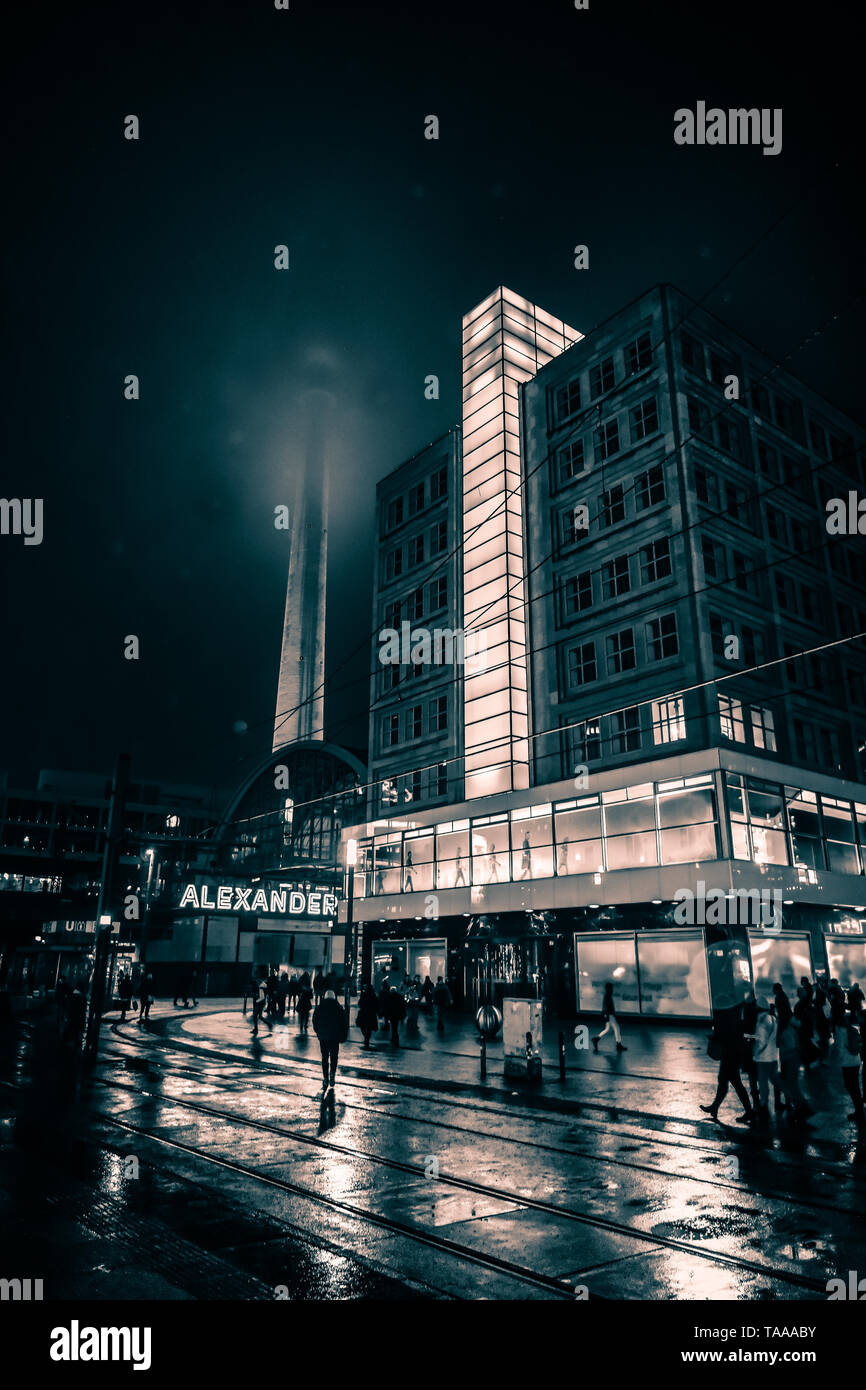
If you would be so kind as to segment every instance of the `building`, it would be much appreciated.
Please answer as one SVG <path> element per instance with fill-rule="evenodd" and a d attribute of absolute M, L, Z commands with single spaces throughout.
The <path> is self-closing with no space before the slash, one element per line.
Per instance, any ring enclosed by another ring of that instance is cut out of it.
<path fill-rule="evenodd" d="M 857 602 L 864 578 L 862 538 L 828 534 L 826 503 L 864 484 L 864 433 L 826 402 L 672 287 L 660 285 L 528 373 L 520 388 L 522 572 L 511 563 L 517 525 L 491 537 L 487 560 L 509 576 L 504 607 L 489 614 L 473 602 L 478 627 L 525 623 L 527 657 L 517 651 L 518 679 L 503 696 L 511 653 L 482 673 L 498 702 L 476 747 L 504 777 L 493 795 L 464 795 L 450 805 L 371 820 L 359 838 L 354 914 L 373 935 L 368 963 L 434 950 L 445 957 L 454 988 L 471 1002 L 505 992 L 544 992 L 562 1009 L 596 1009 L 605 979 L 615 978 L 623 1011 L 696 1016 L 740 999 L 752 980 L 768 977 L 792 985 L 802 974 L 828 970 L 848 980 L 866 975 L 866 792 L 863 657 L 859 643 L 809 651 L 866 630 Z M 529 787 L 522 776 L 524 730 L 515 719 L 526 667 Z M 495 314 L 518 298 L 500 290 L 485 303 Z"/>

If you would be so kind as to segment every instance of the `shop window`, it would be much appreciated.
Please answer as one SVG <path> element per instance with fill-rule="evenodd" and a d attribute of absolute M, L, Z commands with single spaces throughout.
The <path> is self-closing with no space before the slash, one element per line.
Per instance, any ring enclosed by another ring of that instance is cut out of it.
<path fill-rule="evenodd" d="M 512 847 L 512 876 L 514 881 L 551 877 L 553 872 L 552 817 L 549 811 L 545 814 L 535 815 L 512 813 L 511 839 Z"/>
<path fill-rule="evenodd" d="M 507 819 L 495 821 L 486 821 L 480 824 L 473 822 L 471 834 L 472 858 L 472 884 L 490 884 L 510 881 L 510 858 L 509 825 Z"/>
<path fill-rule="evenodd" d="M 566 810 L 557 810 L 555 814 L 556 860 L 557 875 L 591 873 L 598 872 L 603 866 L 603 858 L 600 807 L 596 805 Z"/>
<path fill-rule="evenodd" d="M 843 800 L 822 796 L 821 801 L 826 853 L 829 868 L 836 872 L 850 874 L 860 874 L 860 863 L 856 842 L 856 830 L 851 804 Z"/>
<path fill-rule="evenodd" d="M 679 790 L 658 795 L 658 805 L 662 864 L 674 864 L 718 858 L 715 799 L 712 787 Z"/>
<path fill-rule="evenodd" d="M 432 890 L 434 874 L 433 856 L 434 852 L 434 837 L 432 831 L 418 836 L 408 835 L 404 838 L 403 849 L 403 892 L 424 892 Z"/>
<path fill-rule="evenodd" d="M 825 868 L 816 795 L 812 792 L 786 786 L 784 790 L 791 835 L 792 862 L 795 866 L 813 870 Z"/>
<path fill-rule="evenodd" d="M 437 870 L 436 874 L 437 888 L 468 887 L 470 878 L 470 838 L 468 820 L 457 828 L 444 832 L 437 830 L 436 843 Z"/>
<path fill-rule="evenodd" d="M 376 841 L 374 845 L 374 894 L 379 895 L 401 892 L 401 865 L 402 849 L 400 837 L 398 836 L 386 841 Z"/>
<path fill-rule="evenodd" d="M 604 804 L 605 843 L 607 868 L 613 870 L 657 864 L 654 799 L 651 795 L 640 799 L 619 801 L 613 804 Z"/>

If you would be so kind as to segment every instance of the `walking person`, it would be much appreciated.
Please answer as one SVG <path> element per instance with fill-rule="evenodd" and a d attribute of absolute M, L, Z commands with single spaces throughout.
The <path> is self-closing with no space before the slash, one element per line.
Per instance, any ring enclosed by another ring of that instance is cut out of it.
<path fill-rule="evenodd" d="M 831 1017 L 832 1012 L 824 985 L 820 980 L 815 983 L 814 1000 L 815 1030 L 820 1057 L 822 1062 L 826 1061 L 828 1056 L 832 1034 Z"/>
<path fill-rule="evenodd" d="M 755 1116 L 747 1091 L 743 1085 L 740 1073 L 744 1042 L 741 1017 L 741 1007 L 736 1005 L 730 1008 L 715 1010 L 713 1032 L 710 1046 L 714 1049 L 710 1055 L 716 1057 L 719 1062 L 716 1093 L 710 1105 L 701 1105 L 700 1109 L 718 1123 L 718 1112 L 727 1095 L 729 1086 L 732 1086 L 743 1107 L 743 1113 L 736 1118 L 736 1123 L 753 1123 Z"/>
<path fill-rule="evenodd" d="M 153 1002 L 152 987 L 152 976 L 149 971 L 144 970 L 141 975 L 138 988 L 139 1008 L 138 1026 L 140 1026 L 149 1020 L 150 1009 Z"/>
<path fill-rule="evenodd" d="M 865 998 L 863 991 L 857 981 L 853 981 L 848 991 L 847 1000 L 849 1009 L 857 1016 L 863 1011 L 864 998 Z"/>
<path fill-rule="evenodd" d="M 363 1048 L 369 1049 L 371 1036 L 377 1026 L 378 1012 L 378 1003 L 375 991 L 370 983 L 363 986 L 359 999 L 356 1022 L 364 1038 Z"/>
<path fill-rule="evenodd" d="M 335 1081 L 340 1045 L 348 1037 L 348 1021 L 345 1010 L 339 1003 L 333 990 L 328 988 L 313 1014 L 313 1027 L 320 1044 L 324 1082 L 323 1091 L 333 1090 Z"/>
<path fill-rule="evenodd" d="M 741 1061 L 741 1070 L 747 1074 L 753 1108 L 757 1111 L 761 1105 L 758 1089 L 758 1076 L 753 1053 L 755 1036 L 758 1019 L 758 1007 L 753 989 L 749 990 L 740 1010 L 740 1018 L 743 1041 L 743 1051 Z"/>
<path fill-rule="evenodd" d="M 120 1001 L 121 1011 L 121 1022 L 125 1022 L 127 1010 L 131 1007 L 132 993 L 132 981 L 130 976 L 127 972 L 123 972 L 120 976 L 118 982 L 118 996 Z"/>
<path fill-rule="evenodd" d="M 848 1118 L 855 1121 L 860 1128 L 864 1123 L 864 1101 L 860 1086 L 860 1067 L 862 1056 L 862 1032 L 859 1023 L 859 1014 L 854 1011 L 845 1012 L 838 1009 L 833 1021 L 834 1044 L 833 1053 L 833 1062 L 841 1068 L 842 1081 L 854 1105 L 853 1111 L 849 1113 Z"/>
<path fill-rule="evenodd" d="M 391 1044 L 400 1047 L 399 1024 L 406 1016 L 406 1006 L 402 994 L 392 985 L 386 1003 L 386 1020 L 390 1023 L 391 1037 Z"/>
<path fill-rule="evenodd" d="M 300 1034 L 307 1035 L 309 1030 L 309 1023 L 310 1013 L 313 1002 L 313 990 L 308 973 L 304 972 L 299 983 L 298 1007 L 297 1012 Z"/>
<path fill-rule="evenodd" d="M 612 982 L 605 983 L 602 1007 L 602 1018 L 604 1026 L 601 1032 L 592 1039 L 594 1051 L 597 1055 L 599 1042 L 609 1031 L 613 1032 L 618 1053 L 627 1050 L 622 1041 L 621 1032 L 617 1017 L 613 995 L 613 986 Z"/>
<path fill-rule="evenodd" d="M 777 1023 L 773 1014 L 771 1002 L 765 994 L 756 998 L 756 1019 L 752 1044 L 752 1059 L 756 1074 L 758 1095 L 757 1112 L 759 1118 L 764 1121 L 769 1120 L 769 1087 L 773 1085 L 775 1110 L 778 1115 L 782 1109 L 781 1096 L 776 1083 L 778 1071 Z"/>
<path fill-rule="evenodd" d="M 436 1027 L 438 1032 L 445 1032 L 445 1015 L 452 1002 L 451 990 L 440 975 L 432 995 L 435 1004 L 437 1020 Z"/>
<path fill-rule="evenodd" d="M 425 1013 L 429 1015 L 432 1012 L 435 994 L 435 990 L 429 973 L 425 978 L 421 990 L 422 1006 Z"/>
<path fill-rule="evenodd" d="M 277 1005 L 278 1017 L 282 1020 L 286 1019 L 287 1005 L 289 994 L 289 981 L 287 972 L 281 972 L 278 984 L 277 997 Z"/>
<path fill-rule="evenodd" d="M 801 1024 L 791 1011 L 789 1004 L 787 1021 L 778 1018 L 779 1077 L 778 1084 L 784 1095 L 786 1102 L 791 1108 L 791 1118 L 794 1123 L 801 1124 L 814 1112 L 801 1089 L 799 1079 L 799 1073 L 802 1060 L 801 1045 L 799 1036 Z M 783 995 L 786 1005 L 788 998 Z"/>

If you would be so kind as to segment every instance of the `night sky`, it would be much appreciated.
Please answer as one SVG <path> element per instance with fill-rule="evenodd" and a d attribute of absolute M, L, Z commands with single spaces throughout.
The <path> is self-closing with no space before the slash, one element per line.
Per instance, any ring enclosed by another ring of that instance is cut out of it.
<path fill-rule="evenodd" d="M 39 5 L 19 14 L 7 39 L 5 88 L 14 105 L 7 141 L 5 295 L 9 307 L 1 496 L 45 498 L 45 534 L 41 547 L 0 536 L 3 627 L 0 691 L 0 763 L 18 783 L 45 767 L 109 771 L 119 748 L 132 752 L 134 777 L 230 786 L 270 745 L 287 565 L 287 533 L 273 529 L 273 507 L 290 502 L 298 461 L 298 399 L 308 386 L 325 384 L 334 394 L 328 621 L 329 731 L 338 741 L 365 746 L 367 655 L 349 656 L 369 631 L 374 483 L 460 418 L 460 316 L 502 282 L 586 332 L 657 281 L 670 280 L 699 299 L 790 206 L 788 215 L 706 300 L 706 306 L 779 359 L 837 312 L 841 317 L 785 365 L 862 421 L 862 244 L 859 90 L 861 60 L 842 5 L 629 3 L 538 0 L 530 5 L 406 3 L 396 7 L 240 0 L 235 4 L 118 4 L 107 6 Z M 783 152 L 773 159 L 756 148 L 680 148 L 673 143 L 673 112 L 696 103 L 784 108 Z M 590 246 L 590 271 L 573 269 L 574 244 Z M 126 374 L 141 377 L 141 400 L 123 400 Z M 141 660 L 123 660 L 125 635 L 140 636 Z M 123 117 L 140 116 L 141 140 L 123 139 Z M 274 270 L 275 244 L 290 246 L 291 270 Z M 423 139 L 425 115 L 441 118 L 439 142 Z M 424 377 L 440 376 L 440 400 L 424 400 Z"/>

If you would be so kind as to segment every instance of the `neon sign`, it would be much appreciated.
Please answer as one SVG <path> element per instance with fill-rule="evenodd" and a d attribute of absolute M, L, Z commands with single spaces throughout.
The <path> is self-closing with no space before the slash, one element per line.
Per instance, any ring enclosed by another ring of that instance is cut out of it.
<path fill-rule="evenodd" d="M 271 890 L 233 885 L 204 885 L 199 888 L 194 884 L 187 884 L 184 890 L 177 908 L 191 907 L 197 910 L 220 911 L 235 913 L 244 912 L 285 916 L 336 918 L 338 897 L 333 892 L 290 889 L 286 886 Z"/>

